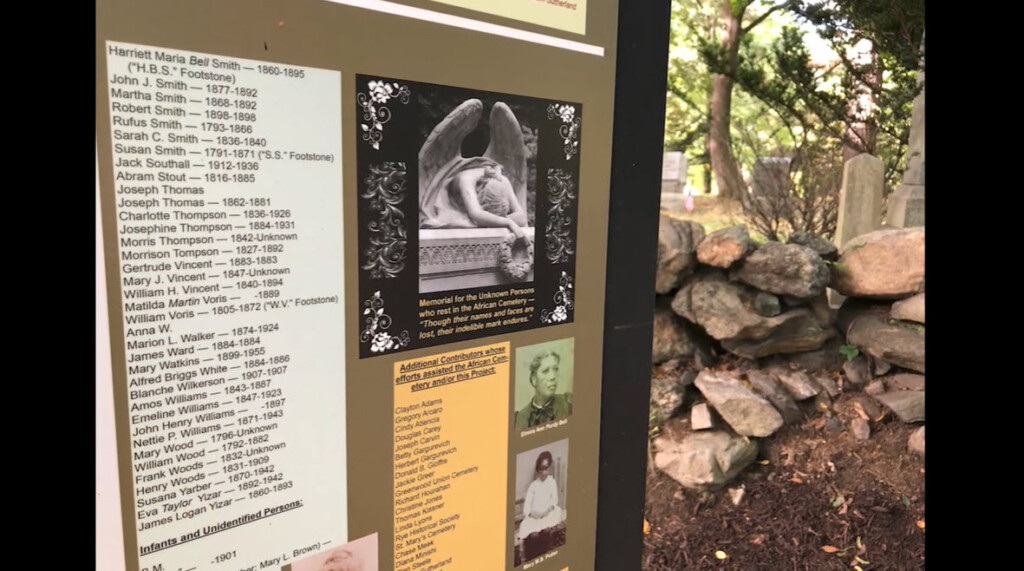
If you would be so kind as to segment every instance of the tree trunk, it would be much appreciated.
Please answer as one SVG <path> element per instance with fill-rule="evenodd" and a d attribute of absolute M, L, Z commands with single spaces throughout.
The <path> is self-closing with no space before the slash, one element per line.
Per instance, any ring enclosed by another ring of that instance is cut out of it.
<path fill-rule="evenodd" d="M 703 157 L 704 163 L 702 166 L 704 189 L 704 193 L 709 196 L 712 194 L 712 168 L 710 158 L 710 135 L 704 137 L 704 153 Z M 709 127 L 709 132 L 712 124 L 712 94 L 710 88 L 707 97 L 707 102 L 706 123 Z"/>
<path fill-rule="evenodd" d="M 730 0 L 720 0 L 721 11 L 720 15 L 725 26 L 725 34 L 721 41 L 724 54 L 724 73 L 714 75 L 711 102 L 711 116 L 709 140 L 708 144 L 712 166 L 720 197 L 737 200 L 742 199 L 746 189 L 731 147 L 730 127 L 731 119 L 731 103 L 733 83 L 732 75 L 737 70 L 740 30 L 743 14 L 745 7 L 733 12 Z"/>

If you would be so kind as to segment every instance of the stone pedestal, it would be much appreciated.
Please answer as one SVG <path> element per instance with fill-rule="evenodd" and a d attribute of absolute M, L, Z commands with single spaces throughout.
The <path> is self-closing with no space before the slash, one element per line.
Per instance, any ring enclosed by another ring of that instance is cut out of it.
<path fill-rule="evenodd" d="M 499 254 L 505 241 L 511 233 L 505 228 L 470 228 L 466 229 L 420 229 L 419 234 L 419 292 L 425 293 L 517 283 L 510 280 L 500 271 Z M 524 232 L 535 244 L 533 227 L 523 227 Z M 535 276 L 532 267 L 523 282 L 532 282 Z"/>

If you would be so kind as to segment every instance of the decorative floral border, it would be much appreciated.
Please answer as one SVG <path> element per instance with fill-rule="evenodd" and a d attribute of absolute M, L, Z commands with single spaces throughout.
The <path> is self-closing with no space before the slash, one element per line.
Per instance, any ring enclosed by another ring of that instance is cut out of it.
<path fill-rule="evenodd" d="M 547 259 L 553 264 L 568 262 L 575 252 L 573 219 L 568 214 L 576 197 L 576 186 L 571 172 L 561 169 L 553 168 L 548 170 L 547 177 L 548 200 L 551 205 L 548 210 L 548 219 L 545 229 L 545 246 Z"/>
<path fill-rule="evenodd" d="M 396 278 L 404 269 L 407 256 L 407 233 L 405 225 L 405 214 L 398 206 L 405 199 L 406 183 L 406 166 L 404 162 L 385 162 L 379 165 L 369 165 L 370 174 L 364 179 L 365 188 L 360 195 L 366 202 L 370 210 L 378 214 L 378 219 L 370 222 L 367 227 L 369 231 L 369 245 L 364 252 L 365 260 L 362 269 L 370 271 L 370 279 Z"/>
<path fill-rule="evenodd" d="M 547 110 L 548 119 L 560 118 L 563 124 L 559 127 L 559 133 L 563 140 L 564 144 L 564 151 L 566 155 L 566 160 L 569 160 L 573 155 L 578 154 L 579 146 L 579 132 L 581 124 L 581 118 L 576 115 L 576 110 L 575 106 L 566 104 L 549 104 Z"/>
<path fill-rule="evenodd" d="M 392 318 L 384 312 L 383 301 L 379 289 L 372 297 L 364 301 L 365 308 L 363 313 L 367 327 L 361 332 L 360 339 L 363 344 L 372 341 L 370 351 L 376 353 L 382 353 L 389 350 L 396 350 L 409 344 L 410 336 L 407 330 L 403 330 L 399 335 L 392 335 L 386 331 L 392 323 Z"/>
<path fill-rule="evenodd" d="M 554 294 L 553 299 L 555 303 L 555 308 L 552 312 L 546 309 L 541 310 L 540 318 L 541 322 L 550 324 L 566 321 L 569 317 L 568 312 L 573 309 L 572 293 L 573 287 L 573 278 L 567 272 L 563 271 L 559 283 L 559 291 Z"/>
<path fill-rule="evenodd" d="M 363 132 L 362 139 L 368 142 L 373 149 L 378 150 L 383 139 L 383 125 L 391 119 L 392 114 L 389 108 L 384 105 L 392 99 L 398 99 L 402 104 L 406 104 L 410 101 L 411 92 L 409 88 L 396 82 L 389 83 L 384 81 L 369 81 L 367 86 L 368 94 L 358 93 L 356 98 L 363 109 L 363 120 L 371 123 L 362 123 L 361 128 Z"/>

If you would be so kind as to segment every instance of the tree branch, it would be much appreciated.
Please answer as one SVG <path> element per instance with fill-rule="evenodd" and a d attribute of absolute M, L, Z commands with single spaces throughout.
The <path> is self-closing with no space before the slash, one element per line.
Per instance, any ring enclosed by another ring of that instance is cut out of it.
<path fill-rule="evenodd" d="M 765 20 L 770 15 L 774 12 L 785 7 L 787 3 L 784 2 L 774 5 L 769 8 L 762 14 L 756 18 L 747 26 L 740 29 L 740 36 L 744 35 Z"/>
<path fill-rule="evenodd" d="M 681 88 L 670 84 L 668 87 L 668 91 L 675 96 L 698 112 L 704 114 L 705 112 L 704 106 L 697 105 Z"/>

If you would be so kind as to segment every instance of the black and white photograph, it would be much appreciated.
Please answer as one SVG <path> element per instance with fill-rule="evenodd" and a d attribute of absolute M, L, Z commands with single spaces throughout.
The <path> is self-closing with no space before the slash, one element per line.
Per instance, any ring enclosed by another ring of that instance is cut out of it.
<path fill-rule="evenodd" d="M 520 106 L 518 115 L 507 102 L 472 98 L 462 101 L 449 111 L 455 100 L 421 102 L 421 116 L 432 119 L 444 112 L 444 116 L 431 130 L 419 152 L 419 213 L 420 293 L 435 292 L 533 281 L 534 275 L 536 171 L 536 130 L 528 124 L 532 117 L 527 107 Z"/>
<path fill-rule="evenodd" d="M 568 418 L 572 413 L 572 401 L 574 358 L 574 338 L 568 338 L 517 348 L 515 355 L 515 410 L 514 427 L 517 432 Z"/>
<path fill-rule="evenodd" d="M 518 567 L 565 544 L 567 513 L 566 505 L 568 454 L 568 438 L 517 455 L 516 466 L 514 541 L 514 566 Z"/>
<path fill-rule="evenodd" d="M 512 94 L 357 74 L 354 134 L 356 138 L 360 305 L 360 357 L 365 357 L 573 321 L 577 241 L 583 114 L 581 104 Z"/>

